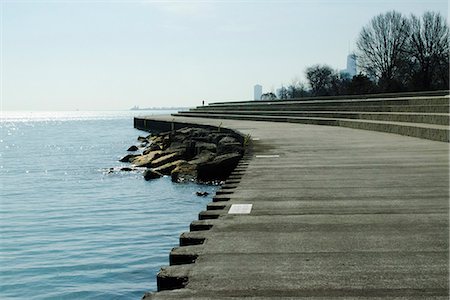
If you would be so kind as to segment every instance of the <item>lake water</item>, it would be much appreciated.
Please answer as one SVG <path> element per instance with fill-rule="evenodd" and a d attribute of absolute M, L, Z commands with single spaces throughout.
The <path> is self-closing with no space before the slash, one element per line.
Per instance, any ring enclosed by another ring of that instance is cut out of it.
<path fill-rule="evenodd" d="M 0 160 L 0 299 L 140 299 L 144 292 L 156 289 L 156 275 L 161 267 L 168 264 L 168 256 L 171 248 L 177 246 L 180 233 L 188 231 L 190 222 L 197 219 L 198 212 L 204 209 L 212 197 L 196 197 L 195 192 L 201 190 L 213 194 L 217 187 L 193 184 L 173 184 L 168 177 L 146 182 L 140 173 L 123 172 L 107 173 L 108 168 L 126 165 L 117 161 L 131 144 L 137 144 L 136 137 L 146 133 L 133 129 L 133 115 L 169 113 L 165 111 L 142 112 L 126 111 L 118 112 L 3 112 L 1 121 Z"/>

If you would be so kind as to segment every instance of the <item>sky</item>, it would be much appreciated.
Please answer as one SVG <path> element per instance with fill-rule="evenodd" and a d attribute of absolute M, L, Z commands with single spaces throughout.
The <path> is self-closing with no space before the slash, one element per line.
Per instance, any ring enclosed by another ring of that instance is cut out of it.
<path fill-rule="evenodd" d="M 304 80 L 304 72 L 307 67 L 317 64 L 326 64 L 337 70 L 346 68 L 346 55 L 356 50 L 355 44 L 360 31 L 374 16 L 394 9 L 406 15 L 421 15 L 426 11 L 436 11 L 448 18 L 448 0 L 409 0 L 364 0 L 232 1 L 114 1 L 0 0 L 1 18 L 0 84 L 1 110 L 124 110 L 136 105 L 143 107 L 185 107 L 220 101 L 252 100 L 254 84 L 262 84 L 264 93 L 274 91 L 282 85 L 288 85 L 295 80 Z"/>

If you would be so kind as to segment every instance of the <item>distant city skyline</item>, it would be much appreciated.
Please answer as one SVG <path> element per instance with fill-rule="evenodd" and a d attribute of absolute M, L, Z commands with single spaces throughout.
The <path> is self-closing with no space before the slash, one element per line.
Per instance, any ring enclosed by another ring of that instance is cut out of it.
<path fill-rule="evenodd" d="M 356 50 L 355 42 L 361 29 L 372 17 L 393 9 L 407 15 L 414 14 L 419 16 L 426 11 L 439 11 L 448 21 L 448 1 L 401 1 L 348 0 L 336 1 L 322 0 L 274 1 L 41 1 L 4 0 L 0 2 L 1 18 L 1 110 L 111 110 L 128 109 L 136 105 L 142 107 L 184 107 L 219 101 L 250 100 L 254 98 L 252 87 L 256 84 L 262 85 L 267 92 L 297 80 L 304 80 L 304 72 L 307 67 L 317 64 L 326 64 L 337 70 L 347 69 L 346 56 Z"/>

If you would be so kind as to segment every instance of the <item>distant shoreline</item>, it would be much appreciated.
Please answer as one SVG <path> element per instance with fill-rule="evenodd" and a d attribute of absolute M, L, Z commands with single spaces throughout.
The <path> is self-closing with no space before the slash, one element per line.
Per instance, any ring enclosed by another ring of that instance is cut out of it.
<path fill-rule="evenodd" d="M 191 107 L 154 107 L 144 108 L 140 108 L 137 106 L 133 107 L 128 110 L 136 111 L 149 110 L 184 110 L 189 108 Z"/>

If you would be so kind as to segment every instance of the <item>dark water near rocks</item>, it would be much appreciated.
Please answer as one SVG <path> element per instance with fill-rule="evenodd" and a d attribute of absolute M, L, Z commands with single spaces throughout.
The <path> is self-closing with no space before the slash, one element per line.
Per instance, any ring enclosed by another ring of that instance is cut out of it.
<path fill-rule="evenodd" d="M 145 291 L 156 289 L 156 275 L 160 267 L 168 264 L 168 255 L 171 248 L 178 245 L 179 233 L 189 230 L 189 223 L 197 218 L 198 212 L 204 209 L 211 197 L 200 198 L 194 194 L 198 190 L 214 193 L 216 187 L 191 184 L 173 184 L 168 177 L 148 182 L 144 181 L 141 174 L 125 172 L 108 174 L 106 169 L 126 165 L 117 161 L 142 132 L 133 129 L 132 116 L 143 112 L 115 112 L 23 113 L 3 112 L 1 123 L 0 155 L 0 299 L 140 299 Z"/>

